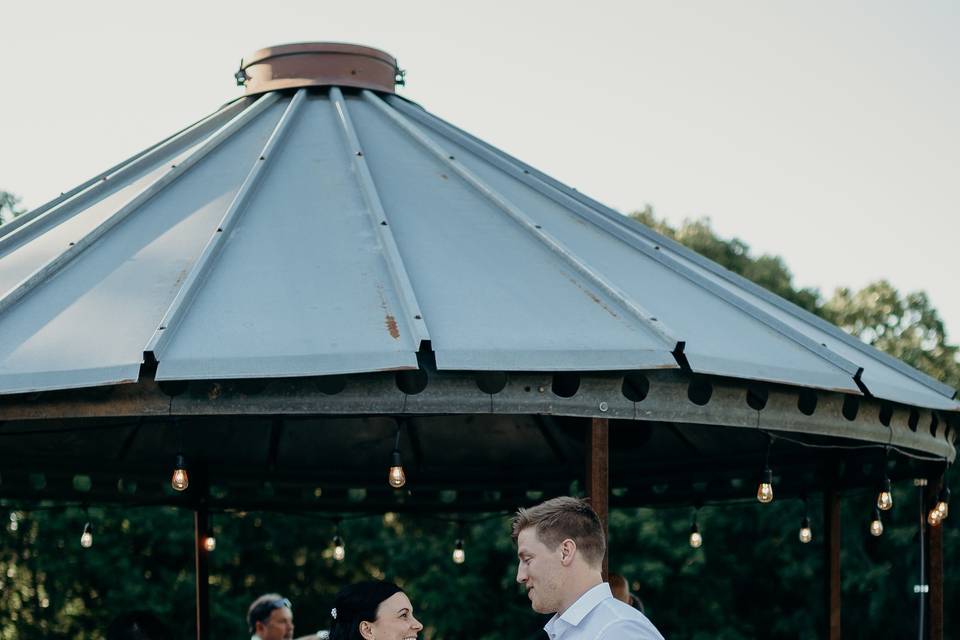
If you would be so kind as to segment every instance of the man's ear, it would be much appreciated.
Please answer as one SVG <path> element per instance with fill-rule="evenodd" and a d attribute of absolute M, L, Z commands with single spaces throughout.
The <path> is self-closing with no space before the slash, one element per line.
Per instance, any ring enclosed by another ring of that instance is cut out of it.
<path fill-rule="evenodd" d="M 368 621 L 361 621 L 359 625 L 359 631 L 361 636 L 366 640 L 374 640 L 375 636 L 373 631 L 372 626 Z"/>
<path fill-rule="evenodd" d="M 576 554 L 577 548 L 575 541 L 569 538 L 564 540 L 560 543 L 560 554 L 561 564 L 564 566 L 570 566 L 572 563 Z"/>

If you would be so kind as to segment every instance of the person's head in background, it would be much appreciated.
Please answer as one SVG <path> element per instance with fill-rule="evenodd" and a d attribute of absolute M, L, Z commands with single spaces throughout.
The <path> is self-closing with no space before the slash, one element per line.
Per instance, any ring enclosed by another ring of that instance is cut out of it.
<path fill-rule="evenodd" d="M 248 609 L 247 618 L 249 633 L 261 640 L 292 640 L 294 629 L 292 607 L 290 601 L 277 593 L 267 593 L 255 599 Z"/>

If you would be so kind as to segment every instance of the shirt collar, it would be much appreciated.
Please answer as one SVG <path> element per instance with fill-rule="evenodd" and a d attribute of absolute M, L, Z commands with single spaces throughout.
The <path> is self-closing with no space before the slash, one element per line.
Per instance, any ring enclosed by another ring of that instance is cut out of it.
<path fill-rule="evenodd" d="M 549 634 L 558 622 L 562 621 L 565 625 L 576 626 L 602 601 L 613 596 L 608 583 L 603 582 L 585 592 L 565 611 L 561 614 L 554 615 L 544 628 Z"/>

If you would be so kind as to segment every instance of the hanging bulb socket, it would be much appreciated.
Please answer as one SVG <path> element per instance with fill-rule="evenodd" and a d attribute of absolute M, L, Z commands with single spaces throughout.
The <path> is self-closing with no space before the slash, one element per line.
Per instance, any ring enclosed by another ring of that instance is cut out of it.
<path fill-rule="evenodd" d="M 873 519 L 870 524 L 870 532 L 874 537 L 878 537 L 882 535 L 884 529 L 879 510 L 879 509 L 874 508 Z"/>
<path fill-rule="evenodd" d="M 454 548 L 452 555 L 452 559 L 455 564 L 463 564 L 465 561 L 465 554 L 464 545 L 462 539 L 457 539 L 455 543 Z"/>
<path fill-rule="evenodd" d="M 802 521 L 798 536 L 801 543 L 806 544 L 812 541 L 812 532 L 809 517 L 805 516 Z"/>
<path fill-rule="evenodd" d="M 885 477 L 884 479 L 877 497 L 877 506 L 878 510 L 887 511 L 893 508 L 893 502 L 891 482 L 889 478 Z"/>
<path fill-rule="evenodd" d="M 402 462 L 402 458 L 399 449 L 394 449 L 391 460 L 391 466 L 388 475 L 388 482 L 390 486 L 396 489 L 402 488 L 406 482 L 406 478 Z"/>
<path fill-rule="evenodd" d="M 765 504 L 773 501 L 773 476 L 772 471 L 768 465 L 764 470 L 762 475 L 760 484 L 758 488 L 757 495 L 758 501 Z"/>
<path fill-rule="evenodd" d="M 80 540 L 81 547 L 85 548 L 89 548 L 93 546 L 93 541 L 92 526 L 90 522 L 87 522 L 84 527 Z"/>
<path fill-rule="evenodd" d="M 174 490 L 181 492 L 186 491 L 189 486 L 189 476 L 185 457 L 181 454 L 176 455 L 174 469 L 171 479 L 171 485 Z"/>

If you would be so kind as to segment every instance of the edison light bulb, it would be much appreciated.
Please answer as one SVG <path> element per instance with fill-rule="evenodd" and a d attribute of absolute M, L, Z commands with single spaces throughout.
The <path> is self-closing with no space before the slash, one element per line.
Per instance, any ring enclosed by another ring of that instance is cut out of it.
<path fill-rule="evenodd" d="M 204 549 L 208 552 L 213 552 L 216 547 L 216 538 L 212 536 L 206 536 L 203 541 L 203 545 Z"/>
<path fill-rule="evenodd" d="M 893 500 L 890 480 L 885 477 L 881 490 L 878 495 L 877 500 L 877 508 L 884 511 L 892 509 L 893 505 Z"/>
<path fill-rule="evenodd" d="M 178 454 L 176 457 L 175 466 L 171 480 L 171 484 L 174 490 L 179 491 L 185 491 L 189 485 L 189 475 L 186 466 L 186 462 L 183 455 Z"/>
<path fill-rule="evenodd" d="M 883 534 L 883 526 L 882 522 L 880 518 L 879 512 L 875 511 L 873 519 L 870 524 L 870 532 L 873 536 L 877 537 Z"/>
<path fill-rule="evenodd" d="M 691 531 L 689 539 L 689 543 L 691 547 L 695 549 L 701 547 L 703 543 L 703 539 L 696 524 L 691 525 Z"/>
<path fill-rule="evenodd" d="M 801 543 L 805 544 L 811 542 L 812 538 L 812 530 L 811 530 L 809 518 L 805 517 L 802 522 L 801 527 L 799 531 L 799 539 Z"/>
<path fill-rule="evenodd" d="M 927 521 L 929 525 L 934 527 L 939 525 L 942 521 L 942 517 L 936 506 L 928 512 Z"/>
<path fill-rule="evenodd" d="M 388 479 L 390 485 L 394 488 L 400 488 L 404 486 L 406 482 L 405 474 L 402 466 L 394 466 L 390 468 Z"/>
<path fill-rule="evenodd" d="M 406 482 L 406 478 L 403 468 L 401 456 L 399 450 L 394 449 L 392 456 L 392 463 L 388 475 L 388 481 L 391 487 L 396 488 L 400 488 L 404 486 Z"/>
<path fill-rule="evenodd" d="M 943 520 L 947 518 L 949 514 L 949 507 L 948 503 L 950 498 L 950 488 L 944 487 L 941 491 L 938 497 L 938 501 L 934 508 L 939 514 L 939 519 Z"/>
<path fill-rule="evenodd" d="M 764 471 L 761 482 L 758 488 L 757 495 L 758 501 L 762 503 L 769 503 L 773 501 L 772 472 L 768 467 Z"/>
<path fill-rule="evenodd" d="M 343 539 L 338 535 L 336 535 L 333 540 L 334 549 L 333 552 L 333 556 L 336 561 L 343 561 L 345 557 L 345 545 Z"/>
<path fill-rule="evenodd" d="M 93 542 L 92 527 L 90 523 L 86 523 L 84 527 L 83 532 L 80 539 L 80 543 L 83 548 L 88 548 L 92 547 Z"/>
<path fill-rule="evenodd" d="M 465 561 L 465 553 L 462 540 L 458 539 L 455 544 L 455 547 L 452 554 L 452 559 L 455 564 L 463 564 Z"/>

